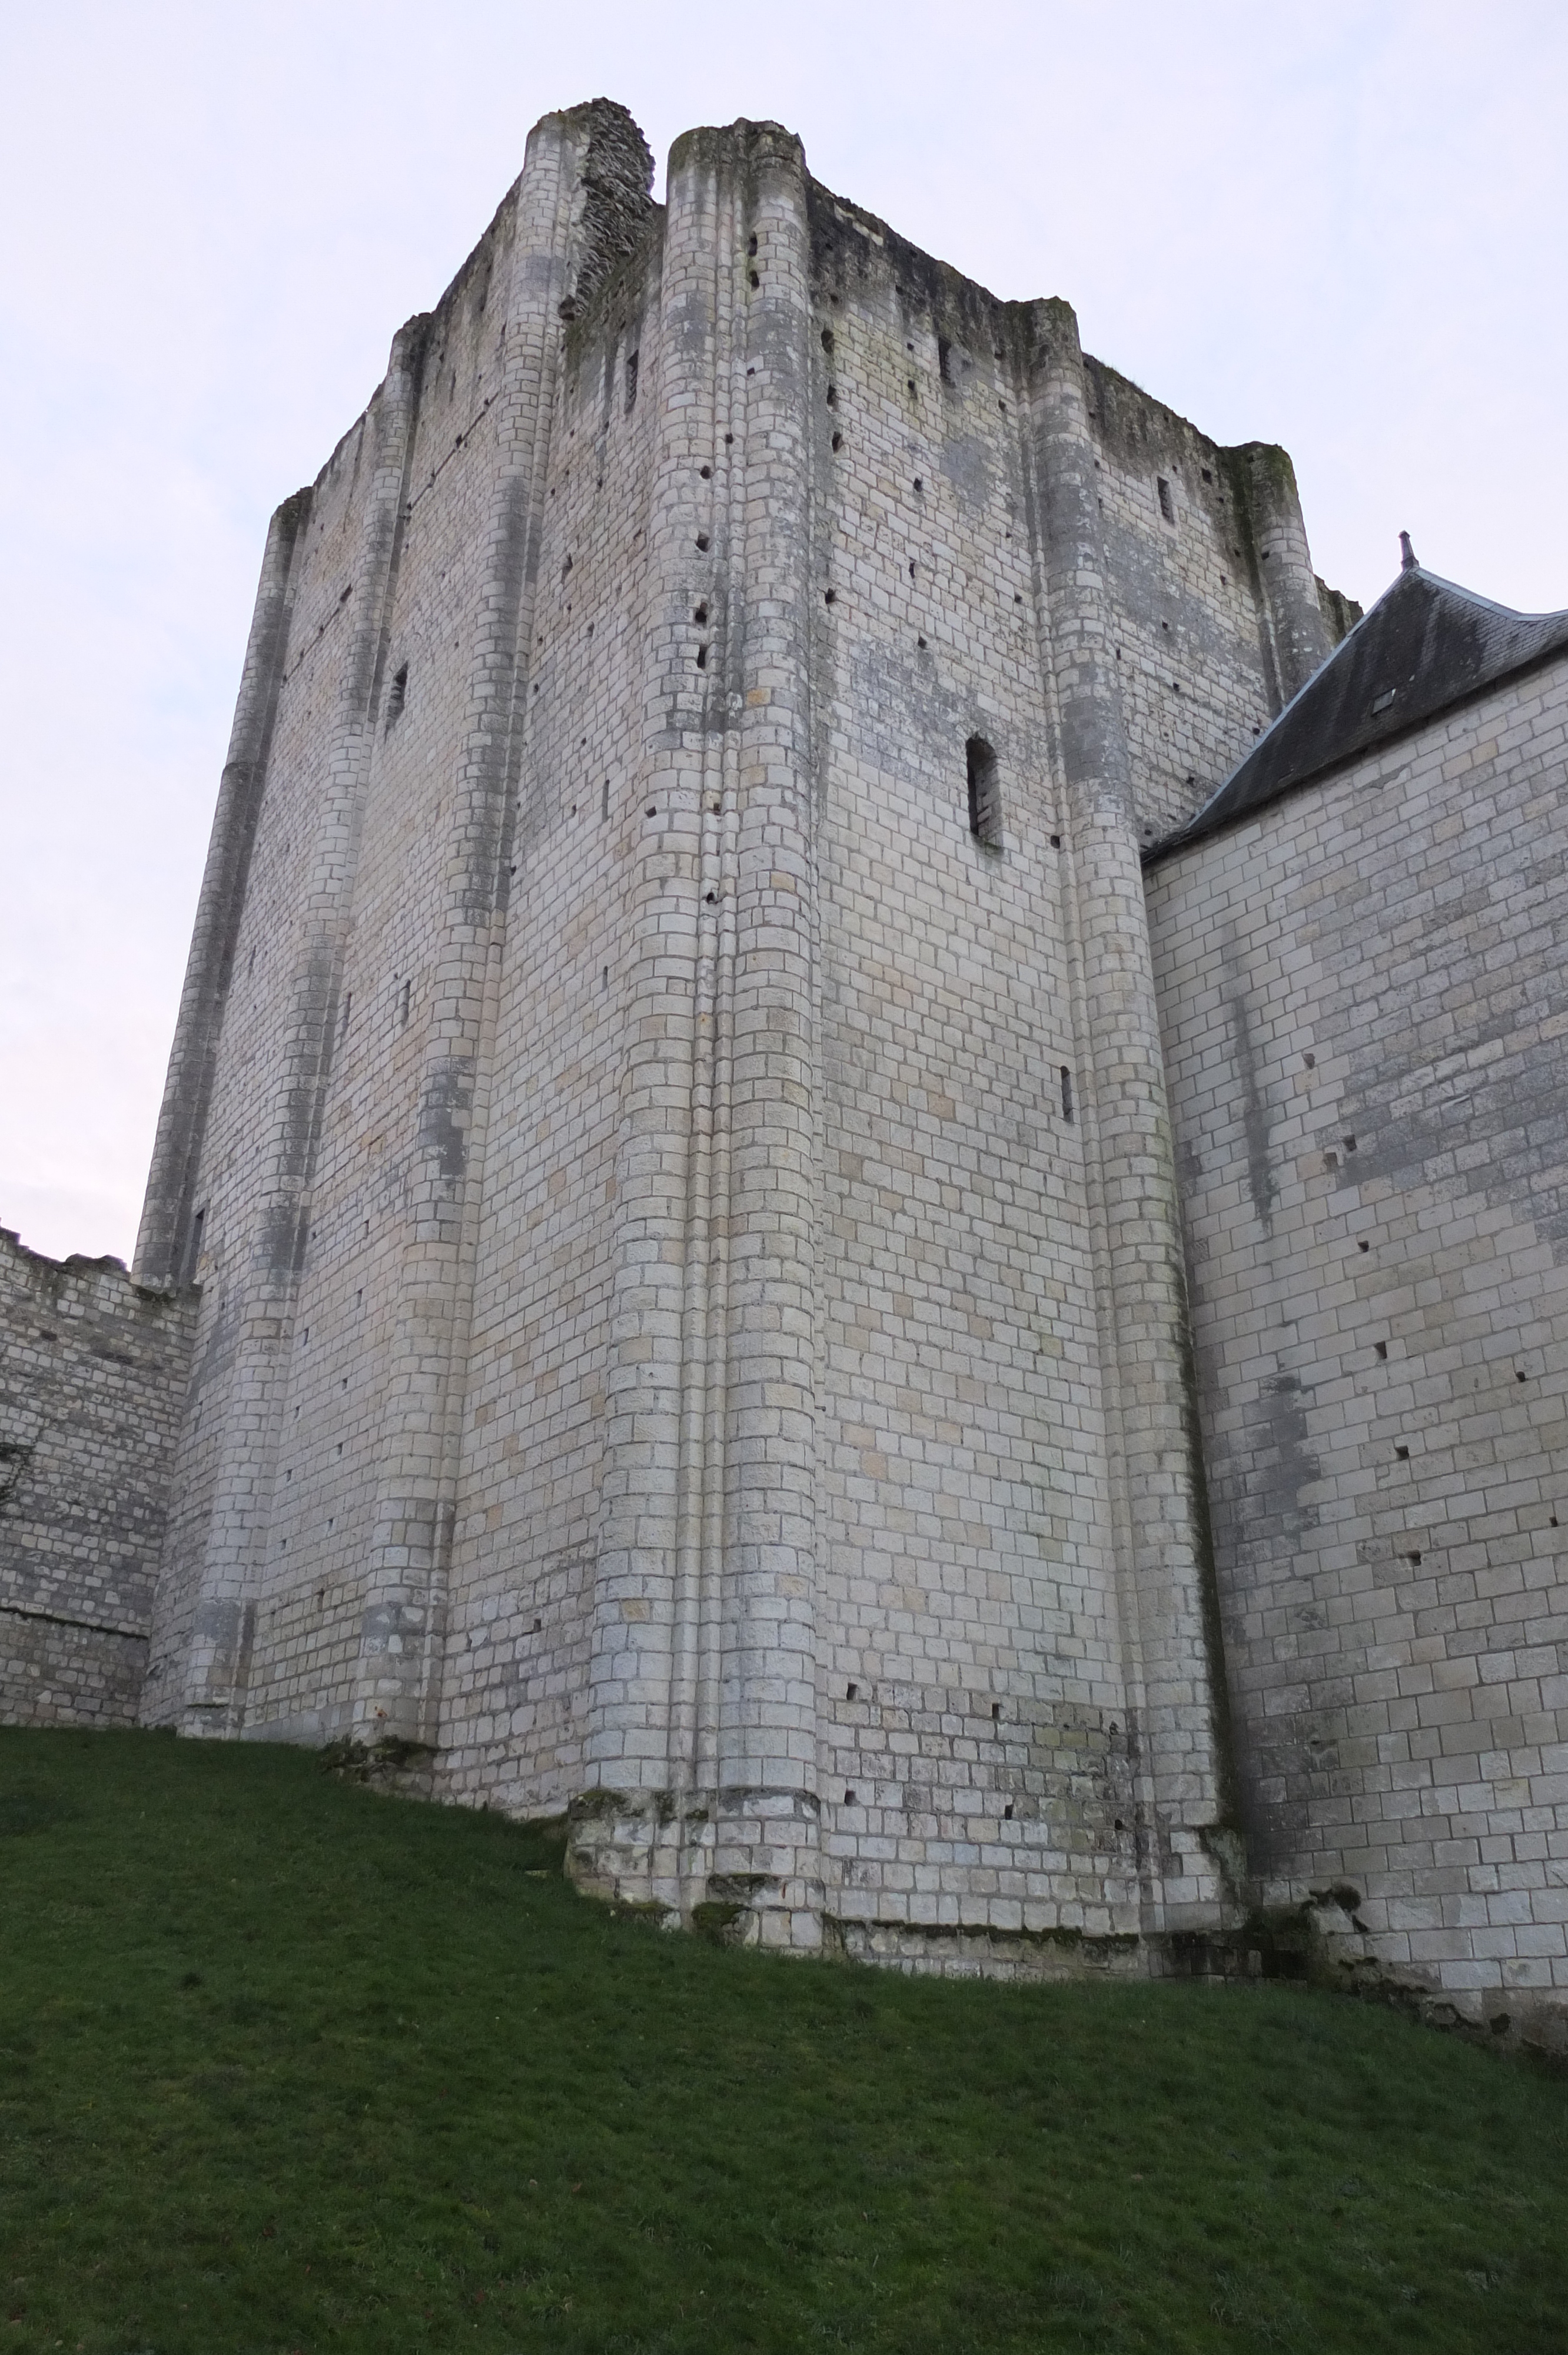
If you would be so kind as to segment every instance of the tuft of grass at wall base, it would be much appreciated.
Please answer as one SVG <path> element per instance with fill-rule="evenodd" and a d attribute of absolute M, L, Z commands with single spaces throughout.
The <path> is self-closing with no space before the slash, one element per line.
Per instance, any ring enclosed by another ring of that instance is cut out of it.
<path fill-rule="evenodd" d="M 562 1880 L 549 1831 L 345 1787 L 301 1752 L 117 1733 L 0 1732 L 0 2350 L 83 2350 L 90 2355 L 384 2355 L 861 2350 L 923 2355 L 1277 2350 L 1557 2355 L 1568 2345 L 1568 2084 L 1369 2008 L 1278 1985 L 1025 1987 L 925 1980 L 722 1950 L 581 1900 Z"/>

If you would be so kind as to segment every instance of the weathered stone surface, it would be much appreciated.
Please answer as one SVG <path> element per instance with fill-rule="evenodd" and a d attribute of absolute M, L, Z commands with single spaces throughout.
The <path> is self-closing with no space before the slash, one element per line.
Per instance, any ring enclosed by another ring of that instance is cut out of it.
<path fill-rule="evenodd" d="M 324 1742 L 355 1771 L 408 1756 L 443 1796 L 559 1817 L 582 1885 L 723 1940 L 969 1973 L 1308 1968 L 1395 1977 L 1463 2009 L 1504 1985 L 1552 2004 L 1563 1839 L 1556 1558 L 1533 1535 L 1560 1454 L 1549 1273 L 1561 1236 L 1551 863 L 1563 823 L 1561 730 L 1543 677 L 1434 717 L 1375 762 L 1173 852 L 1145 879 L 1140 859 L 1208 802 L 1357 616 L 1314 576 L 1288 457 L 1260 443 L 1225 451 L 1082 350 L 1065 303 L 1002 304 L 811 180 L 791 133 L 747 122 L 678 141 L 660 208 L 630 118 L 601 101 L 537 125 L 523 175 L 437 310 L 405 325 L 367 411 L 270 533 L 148 1198 L 140 1272 L 202 1288 L 142 1708 L 188 1732 Z M 1420 1572 L 1390 1570 L 1393 1499 L 1353 1369 L 1324 1354 L 1372 1282 L 1340 1266 L 1344 1193 L 1402 1210 L 1372 1263 L 1436 1336 L 1401 1411 L 1437 1427 L 1476 1328 L 1527 1383 L 1467 1407 L 1421 1499 Z M 1309 1019 L 1319 1038 L 1310 1136 L 1288 1060 Z"/>

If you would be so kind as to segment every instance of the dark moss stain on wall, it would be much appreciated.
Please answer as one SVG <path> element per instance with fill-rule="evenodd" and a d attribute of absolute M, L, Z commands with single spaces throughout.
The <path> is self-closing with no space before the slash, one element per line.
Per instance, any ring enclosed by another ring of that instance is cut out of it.
<path fill-rule="evenodd" d="M 1260 1080 L 1249 1002 L 1244 987 L 1233 986 L 1226 1000 L 1241 1093 L 1249 1195 L 1256 1218 L 1268 1235 L 1273 1233 L 1273 1212 L 1277 1188 L 1271 1164 L 1269 1112 Z"/>

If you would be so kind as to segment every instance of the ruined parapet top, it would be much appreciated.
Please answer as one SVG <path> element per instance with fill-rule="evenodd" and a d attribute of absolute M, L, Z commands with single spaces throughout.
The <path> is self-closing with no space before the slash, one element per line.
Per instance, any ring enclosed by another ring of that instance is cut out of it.
<path fill-rule="evenodd" d="M 641 228 L 655 208 L 651 195 L 654 166 L 652 155 L 641 130 L 625 106 L 600 97 L 569 111 L 564 119 L 588 129 L 588 143 L 580 176 L 584 195 L 582 219 L 583 256 L 572 299 L 577 305 L 587 301 L 617 263 L 634 250 Z"/>

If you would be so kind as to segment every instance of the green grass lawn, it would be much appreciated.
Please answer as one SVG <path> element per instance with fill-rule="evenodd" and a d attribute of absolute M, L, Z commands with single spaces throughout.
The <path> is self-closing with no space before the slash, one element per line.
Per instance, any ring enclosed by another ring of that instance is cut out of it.
<path fill-rule="evenodd" d="M 1370 2009 L 1293 1987 L 1171 1985 L 1028 1988 L 930 1981 L 718 1950 L 581 1900 L 561 1879 L 548 1837 L 494 1817 L 396 1801 L 332 1782 L 302 1753 L 118 1734 L 0 1732 L 0 2352 L 64 2348 L 101 2355 L 417 2355 L 418 2350 L 1408 2350 L 1560 2355 L 1568 2348 L 1568 2084 Z"/>

